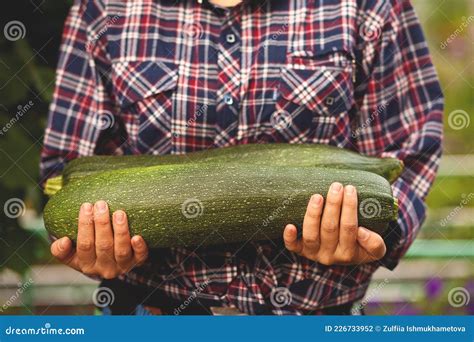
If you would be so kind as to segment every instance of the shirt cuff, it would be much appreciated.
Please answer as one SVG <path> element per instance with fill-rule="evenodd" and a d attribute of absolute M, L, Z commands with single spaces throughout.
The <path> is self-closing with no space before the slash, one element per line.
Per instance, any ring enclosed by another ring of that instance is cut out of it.
<path fill-rule="evenodd" d="M 390 223 L 388 228 L 383 236 L 387 249 L 385 256 L 380 261 L 383 266 L 391 270 L 397 266 L 399 261 L 405 254 L 417 235 L 426 216 L 426 207 L 423 200 L 409 187 L 403 179 L 399 179 L 392 186 L 394 197 L 398 199 L 399 212 L 397 220 Z"/>

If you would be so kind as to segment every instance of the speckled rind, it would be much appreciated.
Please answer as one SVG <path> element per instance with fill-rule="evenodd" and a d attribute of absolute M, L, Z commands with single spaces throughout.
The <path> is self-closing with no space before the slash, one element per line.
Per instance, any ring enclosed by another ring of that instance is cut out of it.
<path fill-rule="evenodd" d="M 396 158 L 377 158 L 361 155 L 349 150 L 326 145 L 312 144 L 252 144 L 240 145 L 222 148 L 216 148 L 180 155 L 164 155 L 160 156 L 144 155 L 122 156 L 94 156 L 75 159 L 68 163 L 63 171 L 64 185 L 71 179 L 109 170 L 143 166 L 164 165 L 190 163 L 201 163 L 272 165 L 277 166 L 304 166 L 325 167 L 341 169 L 361 170 L 376 173 L 387 179 L 391 183 L 397 179 L 403 170 L 403 163 Z"/>
<path fill-rule="evenodd" d="M 101 199 L 106 200 L 112 212 L 121 208 L 127 212 L 131 233 L 142 235 L 151 247 L 197 246 L 253 240 L 280 238 L 285 224 L 292 223 L 301 225 L 309 198 L 314 193 L 326 194 L 331 183 L 336 181 L 357 186 L 359 203 L 372 204 L 369 211 L 362 213 L 359 205 L 359 224 L 382 234 L 393 217 L 395 207 L 390 184 L 382 177 L 366 171 L 306 167 L 247 165 L 187 164 L 183 165 L 167 165 L 116 170 L 91 175 L 73 180 L 50 199 L 44 211 L 45 226 L 51 234 L 58 237 L 67 236 L 74 240 L 77 232 L 77 218 L 80 205 L 85 202 L 94 202 Z M 193 202 L 196 210 L 188 214 L 182 206 Z"/>

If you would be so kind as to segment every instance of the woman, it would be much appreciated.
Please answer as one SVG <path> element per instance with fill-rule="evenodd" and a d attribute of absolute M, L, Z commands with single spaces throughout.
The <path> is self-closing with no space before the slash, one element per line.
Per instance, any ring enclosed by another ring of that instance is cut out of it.
<path fill-rule="evenodd" d="M 407 169 L 392 187 L 400 205 L 399 216 L 383 237 L 357 225 L 357 190 L 349 184 L 333 183 L 325 201 L 319 193 L 309 199 L 300 239 L 295 226 L 289 222 L 280 241 L 264 241 L 204 248 L 148 250 L 142 237 L 129 235 L 126 214 L 121 210 L 110 217 L 106 202 L 86 203 L 80 208 L 77 245 L 63 237 L 52 244 L 51 251 L 60 261 L 86 274 L 104 278 L 102 286 L 112 288 L 114 300 L 105 312 L 124 314 L 159 312 L 171 314 L 208 314 L 216 307 L 233 307 L 246 314 L 350 314 L 353 303 L 363 297 L 373 273 L 379 266 L 394 268 L 414 239 L 425 216 L 424 199 L 434 179 L 441 152 L 443 97 L 417 18 L 408 0 L 379 0 L 359 2 L 354 0 L 220 1 L 126 1 L 76 0 L 65 26 L 55 92 L 46 133 L 41 165 L 44 179 L 55 175 L 70 159 L 93 154 L 180 154 L 203 149 L 250 143 L 310 143 L 329 144 L 375 156 L 391 156 L 403 160 Z"/>

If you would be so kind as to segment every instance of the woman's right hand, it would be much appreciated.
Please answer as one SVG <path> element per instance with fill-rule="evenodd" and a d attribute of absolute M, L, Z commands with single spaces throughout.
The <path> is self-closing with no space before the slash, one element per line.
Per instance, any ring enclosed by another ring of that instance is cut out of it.
<path fill-rule="evenodd" d="M 142 264 L 148 258 L 148 249 L 144 240 L 141 236 L 130 237 L 126 213 L 121 210 L 114 212 L 111 223 L 108 207 L 106 201 L 97 201 L 94 206 L 89 203 L 85 203 L 80 207 L 77 242 L 75 246 L 69 238 L 65 237 L 56 240 L 51 246 L 51 253 L 61 262 L 87 275 L 111 279 L 127 272 L 133 268 Z"/>

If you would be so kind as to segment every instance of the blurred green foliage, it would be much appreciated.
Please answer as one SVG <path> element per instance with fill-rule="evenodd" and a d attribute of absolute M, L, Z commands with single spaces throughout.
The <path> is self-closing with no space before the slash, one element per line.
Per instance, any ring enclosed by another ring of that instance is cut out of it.
<path fill-rule="evenodd" d="M 437 209 L 445 207 L 455 207 L 459 205 L 462 198 L 469 194 L 474 194 L 474 181 L 473 176 L 453 177 L 447 177 L 443 176 L 437 178 L 436 183 L 433 187 L 429 196 L 427 199 L 427 205 L 432 209 Z M 474 201 L 467 201 L 464 207 L 474 207 Z"/>
<path fill-rule="evenodd" d="M 450 154 L 473 153 L 474 149 L 474 84 L 473 51 L 474 2 L 467 0 L 438 1 L 430 0 L 413 0 L 414 5 L 425 31 L 434 63 L 437 69 L 445 96 L 445 152 Z M 449 125 L 449 114 L 457 110 L 463 110 L 469 117 L 470 123 L 467 127 L 457 130 Z M 447 42 L 450 37 L 454 37 L 451 42 Z"/>
<path fill-rule="evenodd" d="M 0 219 L 0 268 L 7 267 L 20 272 L 27 270 L 31 264 L 49 259 L 49 245 L 44 232 L 33 230 L 26 230 L 20 227 L 19 220 L 13 215 L 7 215 L 4 206 L 10 199 L 21 199 L 21 220 L 41 211 L 44 202 L 39 185 L 38 164 L 48 107 L 52 94 L 59 46 L 64 19 L 71 3 L 60 1 L 15 0 L 2 5 L 0 27 L 2 28 L 0 38 L 0 126 L 3 130 L 0 136 L 0 201 L 2 208 Z M 24 39 L 8 39 L 4 33 L 4 26 L 14 20 L 24 24 Z"/>

